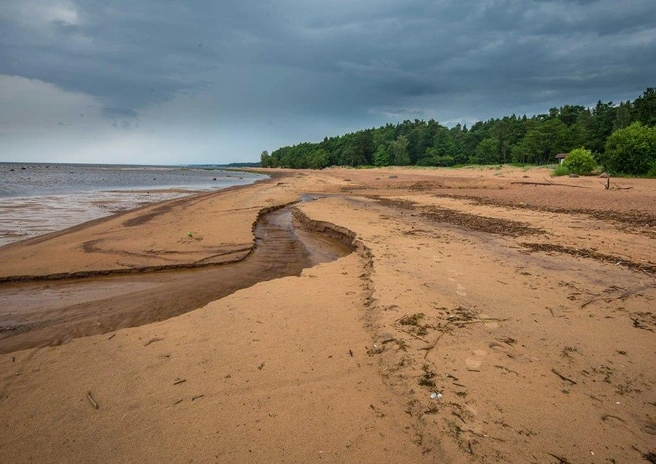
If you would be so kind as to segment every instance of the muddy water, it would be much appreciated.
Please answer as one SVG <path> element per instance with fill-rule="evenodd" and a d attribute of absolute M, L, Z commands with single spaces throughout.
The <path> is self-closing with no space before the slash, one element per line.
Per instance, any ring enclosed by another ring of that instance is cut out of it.
<path fill-rule="evenodd" d="M 78 337 L 110 332 L 121 328 L 137 326 L 166 319 L 192 310 L 259 282 L 287 276 L 300 275 L 302 270 L 322 262 L 332 261 L 351 252 L 347 237 L 338 238 L 295 227 L 290 206 L 262 216 L 255 226 L 255 250 L 242 262 L 191 270 L 183 270 L 59 281 L 0 284 L 0 354 L 27 348 L 61 344 Z"/>

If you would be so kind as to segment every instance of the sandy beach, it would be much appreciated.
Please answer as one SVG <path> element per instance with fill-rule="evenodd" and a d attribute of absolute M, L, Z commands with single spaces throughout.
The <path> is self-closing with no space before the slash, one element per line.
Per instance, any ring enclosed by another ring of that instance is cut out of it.
<path fill-rule="evenodd" d="M 537 463 L 656 462 L 656 252 L 656 181 L 648 179 L 611 179 L 610 190 L 599 177 L 552 178 L 548 169 L 474 167 L 465 169 L 328 169 L 320 171 L 261 170 L 273 177 L 253 185 L 170 200 L 0 247 L 0 460 L 7 462 L 533 462 Z M 305 246 L 275 240 L 273 230 L 291 231 Z M 275 210 L 288 214 L 272 224 L 264 224 Z M 226 272 L 202 279 L 193 272 Z M 209 292 L 224 284 L 224 293 Z"/>

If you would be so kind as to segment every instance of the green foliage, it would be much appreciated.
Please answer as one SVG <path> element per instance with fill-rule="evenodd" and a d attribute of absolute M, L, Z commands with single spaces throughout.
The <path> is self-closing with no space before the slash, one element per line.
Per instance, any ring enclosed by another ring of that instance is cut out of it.
<path fill-rule="evenodd" d="M 265 168 L 277 167 L 276 166 L 276 159 L 269 155 L 268 151 L 264 150 L 261 154 L 260 161 L 261 159 L 261 166 Z"/>
<path fill-rule="evenodd" d="M 329 156 L 328 152 L 324 149 L 316 149 L 309 153 L 307 159 L 307 167 L 311 169 L 323 169 L 329 165 Z"/>
<path fill-rule="evenodd" d="M 646 177 L 651 178 L 656 178 L 656 162 L 654 162 L 651 167 L 649 171 L 647 172 Z"/>
<path fill-rule="evenodd" d="M 656 89 L 652 88 L 648 88 L 644 93 L 633 102 L 632 109 L 632 119 L 645 125 L 652 126 L 656 125 Z"/>
<path fill-rule="evenodd" d="M 446 167 L 455 165 L 455 160 L 453 156 L 445 155 L 440 155 L 439 149 L 434 147 L 426 149 L 425 155 L 417 161 L 416 166 L 437 166 Z"/>
<path fill-rule="evenodd" d="M 470 158 L 470 162 L 473 164 L 481 164 L 485 165 L 492 164 L 496 163 L 499 158 L 498 153 L 498 149 L 499 143 L 497 139 L 493 138 L 485 138 L 477 145 L 475 151 L 475 155 Z"/>
<path fill-rule="evenodd" d="M 388 166 L 392 165 L 441 166 L 448 167 L 471 164 L 553 164 L 556 154 L 585 146 L 604 167 L 611 172 L 644 175 L 652 169 L 653 161 L 650 137 L 642 133 L 656 124 L 656 90 L 649 88 L 633 102 L 629 101 L 615 105 L 611 102 L 598 102 L 593 109 L 577 105 L 565 105 L 560 108 L 551 108 L 548 113 L 530 117 L 517 115 L 477 122 L 469 128 L 459 123 L 449 129 L 435 121 L 407 120 L 403 122 L 326 138 L 321 142 L 282 147 L 269 154 L 265 151 L 261 156 L 261 166 L 268 167 L 310 168 L 318 169 L 333 165 L 358 167 L 363 166 Z M 631 125 L 637 122 L 642 123 L 644 129 L 638 130 Z"/>
<path fill-rule="evenodd" d="M 389 151 L 385 145 L 379 144 L 374 155 L 374 165 L 379 167 L 390 166 L 391 164 L 391 157 Z"/>
<path fill-rule="evenodd" d="M 567 126 L 558 119 L 537 120 L 528 131 L 526 135 L 518 145 L 513 154 L 513 161 L 523 163 L 529 162 L 539 164 L 544 164 L 552 161 L 554 156 L 558 153 L 565 151 L 569 148 Z"/>
<path fill-rule="evenodd" d="M 656 127 L 643 126 L 640 122 L 635 122 L 628 127 L 615 131 L 608 139 L 606 145 L 606 152 L 602 159 L 603 166 L 612 172 L 639 175 L 643 175 L 648 173 L 652 168 L 656 160 Z"/>
<path fill-rule="evenodd" d="M 591 151 L 584 148 L 578 148 L 571 151 L 567 157 L 566 157 L 561 165 L 571 173 L 582 175 L 588 175 L 597 167 L 597 163 L 593 156 Z"/>
<path fill-rule="evenodd" d="M 397 166 L 403 166 L 411 164 L 411 160 L 408 151 L 408 147 L 409 143 L 407 137 L 402 135 L 395 141 L 391 143 L 391 149 L 393 156 L 393 164 Z"/>
<path fill-rule="evenodd" d="M 560 164 L 554 169 L 553 176 L 562 176 L 571 174 L 571 173 L 567 167 L 562 164 Z"/>

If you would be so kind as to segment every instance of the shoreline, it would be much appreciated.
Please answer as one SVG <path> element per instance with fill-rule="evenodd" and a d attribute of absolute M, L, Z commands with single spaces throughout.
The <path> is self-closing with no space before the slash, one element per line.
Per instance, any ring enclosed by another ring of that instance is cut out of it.
<path fill-rule="evenodd" d="M 0 180 L 3 186 L 0 194 L 0 246 L 27 238 L 41 235 L 95 219 L 109 216 L 114 213 L 202 192 L 212 192 L 238 185 L 247 185 L 258 180 L 259 175 L 242 173 L 238 175 L 224 170 L 214 172 L 173 167 L 131 167 L 123 165 L 25 165 L 7 164 L 0 174 Z M 5 169 L 13 165 L 18 171 L 10 172 Z"/>
<path fill-rule="evenodd" d="M 198 193 L 193 191 L 185 192 L 172 189 L 167 189 L 158 192 L 142 191 L 114 191 L 28 197 L 16 197 L 0 199 L 0 210 L 3 214 L 3 218 L 0 224 L 0 247 L 23 240 L 41 236 L 54 232 L 63 231 L 72 227 L 98 219 L 105 218 L 121 212 L 133 210 L 145 206 Z"/>
<path fill-rule="evenodd" d="M 69 226 L 5 244 L 0 246 L 0 250 L 10 244 L 26 242 L 32 243 L 50 239 L 65 234 L 83 229 L 87 227 L 103 223 L 105 221 L 141 211 L 150 207 L 156 207 L 161 206 L 167 203 L 182 199 L 215 194 L 232 191 L 243 188 L 247 188 L 259 182 L 264 182 L 268 180 L 267 178 L 257 181 L 252 184 L 230 186 L 217 190 L 210 191 L 200 190 L 184 192 L 178 189 L 165 189 L 157 193 L 180 193 L 183 195 L 170 198 L 159 199 L 147 202 L 137 206 L 113 211 L 106 215 L 95 217 L 89 220 L 74 223 Z M 101 193 L 142 193 L 138 190 L 133 191 L 118 191 L 98 192 Z M 145 194 L 151 194 L 148 190 Z"/>
<path fill-rule="evenodd" d="M 197 262 L 221 250 L 233 250 L 253 242 L 252 225 L 260 210 L 298 201 L 302 194 L 315 194 L 318 199 L 295 206 L 308 221 L 352 231 L 361 252 L 303 270 L 300 275 L 254 284 L 188 313 L 161 322 L 73 340 L 65 345 L 0 355 L 0 368 L 6 373 L 0 384 L 0 447 L 12 461 L 101 460 L 110 454 L 118 460 L 280 461 L 377 462 L 486 462 L 500 458 L 506 462 L 548 461 L 557 455 L 571 462 L 594 460 L 638 461 L 654 450 L 653 390 L 656 385 L 656 316 L 651 305 L 656 295 L 656 277 L 652 274 L 656 199 L 652 180 L 622 179 L 631 190 L 604 191 L 595 178 L 564 179 L 557 182 L 583 187 L 520 185 L 544 178 L 546 170 L 503 169 L 461 171 L 396 169 L 302 171 L 257 169 L 276 176 L 225 195 L 224 191 L 151 205 L 45 237 L 0 248 L 0 276 L 138 268 L 153 265 Z M 89 394 L 100 408 L 90 406 Z"/>

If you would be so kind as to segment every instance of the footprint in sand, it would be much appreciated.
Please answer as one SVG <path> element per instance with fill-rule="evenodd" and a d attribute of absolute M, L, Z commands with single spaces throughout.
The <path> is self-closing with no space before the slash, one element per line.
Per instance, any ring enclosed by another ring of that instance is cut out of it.
<path fill-rule="evenodd" d="M 468 371 L 479 371 L 481 366 L 483 362 L 483 358 L 487 355 L 487 350 L 473 350 L 471 355 L 465 359 L 465 365 Z"/>
<path fill-rule="evenodd" d="M 456 294 L 463 297 L 467 296 L 467 292 L 465 291 L 465 287 L 458 283 L 457 282 L 456 290 Z"/>
<path fill-rule="evenodd" d="M 457 277 L 461 276 L 463 274 L 452 269 L 447 269 L 448 273 L 453 274 L 447 278 L 451 282 L 455 282 L 456 284 L 456 294 L 462 297 L 468 296 L 465 290 L 465 287 L 459 283 Z"/>

